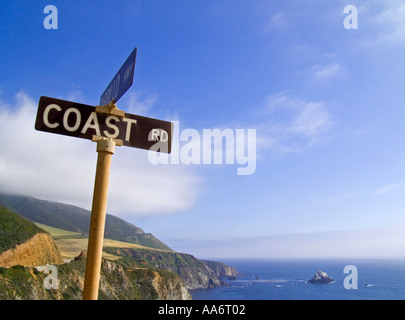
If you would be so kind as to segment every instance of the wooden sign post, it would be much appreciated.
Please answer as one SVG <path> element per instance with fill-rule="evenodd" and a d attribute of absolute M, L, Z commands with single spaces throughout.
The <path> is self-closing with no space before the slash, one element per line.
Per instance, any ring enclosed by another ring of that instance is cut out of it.
<path fill-rule="evenodd" d="M 97 150 L 98 154 L 95 180 L 92 207 L 88 243 L 85 277 L 83 295 L 83 300 L 97 300 L 98 298 L 99 283 L 100 279 L 101 265 L 105 224 L 107 204 L 109 182 L 111 162 L 112 155 L 114 154 L 116 143 L 112 139 L 102 138 L 97 141 Z"/>
<path fill-rule="evenodd" d="M 98 152 L 93 198 L 87 252 L 85 277 L 83 293 L 83 300 L 98 300 L 98 295 L 101 269 L 103 245 L 107 205 L 109 180 L 112 156 L 114 153 L 116 145 L 123 146 L 122 140 L 93 135 L 92 141 L 97 142 L 97 154 Z M 118 109 L 115 104 L 114 99 L 108 105 L 96 107 L 96 112 L 108 114 L 123 117 L 125 116 L 125 112 Z"/>

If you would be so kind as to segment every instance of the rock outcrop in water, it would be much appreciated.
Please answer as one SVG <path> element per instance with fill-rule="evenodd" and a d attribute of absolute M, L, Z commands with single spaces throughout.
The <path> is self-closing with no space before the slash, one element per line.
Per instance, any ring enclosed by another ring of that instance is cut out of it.
<path fill-rule="evenodd" d="M 329 283 L 334 282 L 334 279 L 327 274 L 327 273 L 320 270 L 318 270 L 315 274 L 308 282 L 308 283 L 319 284 L 325 284 Z"/>

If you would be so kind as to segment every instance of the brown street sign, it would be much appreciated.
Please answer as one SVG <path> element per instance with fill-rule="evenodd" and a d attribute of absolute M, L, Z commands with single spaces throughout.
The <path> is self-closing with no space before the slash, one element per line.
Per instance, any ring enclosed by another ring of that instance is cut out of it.
<path fill-rule="evenodd" d="M 39 101 L 35 127 L 36 130 L 92 140 L 93 136 L 99 136 L 114 139 L 122 140 L 124 146 L 156 151 L 170 154 L 172 141 L 173 123 L 131 114 L 127 114 L 123 117 L 109 114 L 96 112 L 96 107 L 68 101 L 42 96 Z"/>

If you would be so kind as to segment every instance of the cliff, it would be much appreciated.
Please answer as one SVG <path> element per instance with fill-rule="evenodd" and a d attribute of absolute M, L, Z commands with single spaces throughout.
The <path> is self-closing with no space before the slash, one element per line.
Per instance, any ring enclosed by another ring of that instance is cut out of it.
<path fill-rule="evenodd" d="M 214 287 L 220 286 L 224 284 L 220 277 L 228 274 L 235 275 L 237 274 L 236 270 L 221 263 L 213 262 L 207 262 L 215 268 L 213 270 L 207 263 L 200 260 L 189 254 L 174 252 L 126 248 L 119 248 L 105 247 L 104 251 L 111 254 L 123 257 L 116 262 L 128 267 L 143 268 L 150 268 L 167 270 L 178 274 L 188 289 L 196 289 Z"/>
<path fill-rule="evenodd" d="M 213 261 L 205 260 L 200 260 L 204 263 L 211 269 L 220 277 L 236 277 L 238 274 L 237 270 L 233 267 L 229 266 L 222 262 Z"/>
<path fill-rule="evenodd" d="M 63 263 L 61 256 L 53 239 L 48 233 L 36 226 L 28 220 L 1 206 L 0 207 L 0 267 L 8 267 L 16 265 L 31 266 L 49 264 L 58 264 Z"/>
<path fill-rule="evenodd" d="M 82 299 L 85 269 L 85 254 L 83 253 L 69 263 L 64 263 L 52 236 L 28 220 L 5 208 L 0 206 L 0 299 L 36 300 L 41 299 Z M 103 260 L 101 274 L 99 299 L 106 299 L 111 300 L 118 299 L 153 300 L 158 299 L 167 300 L 174 299 L 178 300 L 191 299 L 189 292 L 177 274 L 165 270 L 135 269 L 128 269 L 109 260 Z M 52 265 L 53 271 L 48 275 L 48 265 Z M 58 288 L 49 289 L 49 283 Z"/>
<path fill-rule="evenodd" d="M 170 272 L 158 270 L 138 269 L 129 269 L 108 260 L 103 260 L 101 272 L 99 298 L 101 300 L 189 300 L 191 297 L 178 275 Z M 44 281 L 48 275 L 34 267 L 28 267 L 16 266 L 9 268 L 0 268 L 0 299 L 27 300 L 81 300 L 84 281 L 85 265 L 85 256 L 82 252 L 80 256 L 68 263 L 57 266 L 57 289 L 46 289 L 44 285 Z"/>
<path fill-rule="evenodd" d="M 4 251 L 0 255 L 0 267 L 9 267 L 17 265 L 28 266 L 37 266 L 49 264 L 59 264 L 64 263 L 52 237 L 48 234 L 42 233 L 38 233 L 25 242 L 18 245 L 14 248 Z"/>

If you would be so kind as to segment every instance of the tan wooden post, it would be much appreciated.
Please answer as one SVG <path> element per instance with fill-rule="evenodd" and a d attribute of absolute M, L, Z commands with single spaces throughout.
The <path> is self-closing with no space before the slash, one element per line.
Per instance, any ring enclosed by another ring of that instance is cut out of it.
<path fill-rule="evenodd" d="M 108 189 L 112 156 L 115 150 L 115 146 L 122 146 L 124 141 L 117 139 L 112 139 L 94 135 L 92 141 L 97 142 L 97 154 L 98 152 L 96 171 L 92 208 L 89 232 L 85 277 L 83 293 L 83 300 L 97 300 L 98 296 L 100 277 L 103 245 L 108 194 Z M 102 106 L 96 106 L 96 112 L 101 113 L 116 115 L 120 117 L 125 117 L 125 112 L 120 110 L 116 106 L 115 101 L 111 101 L 108 105 Z"/>
<path fill-rule="evenodd" d="M 112 154 L 114 153 L 116 142 L 110 139 L 99 139 L 97 142 L 97 149 L 98 155 L 95 182 L 92 207 L 86 263 L 86 269 L 83 294 L 83 300 L 97 300 L 99 287 L 102 254 L 105 225 L 109 180 Z"/>

